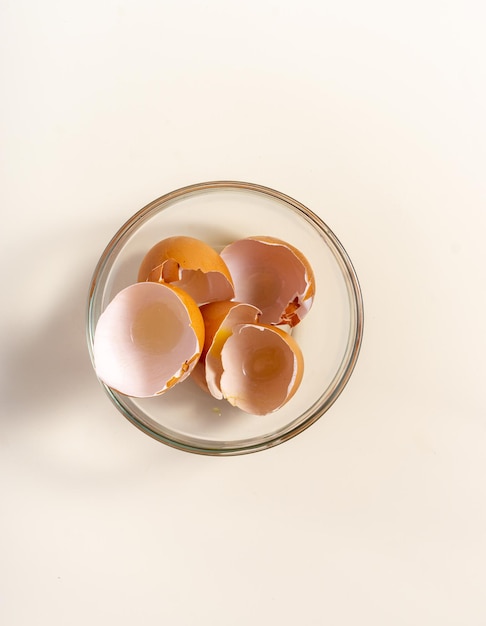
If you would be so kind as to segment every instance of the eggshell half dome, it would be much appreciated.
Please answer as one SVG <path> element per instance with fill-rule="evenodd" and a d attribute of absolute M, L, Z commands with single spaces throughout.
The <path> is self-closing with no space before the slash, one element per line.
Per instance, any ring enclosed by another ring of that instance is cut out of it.
<path fill-rule="evenodd" d="M 201 358 L 191 374 L 200 387 L 207 391 L 218 400 L 223 398 L 220 387 L 220 381 L 223 370 L 221 359 L 221 352 L 225 342 L 232 333 L 234 326 L 245 323 L 256 323 L 261 315 L 261 311 L 252 305 L 231 301 L 209 303 L 200 308 L 205 326 L 205 340 Z"/>
<path fill-rule="evenodd" d="M 234 327 L 233 332 L 223 345 L 221 356 L 223 371 L 220 382 L 221 394 L 233 405 L 248 413 L 259 415 L 265 415 L 282 407 L 296 392 L 302 380 L 304 368 L 303 355 L 295 340 L 278 327 L 258 324 L 243 324 Z"/>
<path fill-rule="evenodd" d="M 311 308 L 315 291 L 315 280 L 313 270 L 303 253 L 289 243 L 273 237 L 259 236 L 237 240 L 224 248 L 220 254 L 228 267 L 234 282 L 236 300 L 252 304 L 262 311 L 261 322 L 268 324 L 287 324 L 293 327 L 302 320 Z"/>
<path fill-rule="evenodd" d="M 180 289 L 168 285 L 150 282 L 132 284 L 117 294 L 99 318 L 95 331 L 93 352 L 96 374 L 106 385 L 126 395 L 136 397 L 149 397 L 161 394 L 188 376 L 194 367 L 201 353 L 204 341 L 204 325 L 200 311 L 193 299 Z"/>
<path fill-rule="evenodd" d="M 200 305 L 207 302 L 229 300 L 234 297 L 234 289 L 231 275 L 223 259 L 211 246 L 196 238 L 185 236 L 174 236 L 162 240 L 153 246 L 144 257 L 141 263 L 138 274 L 138 282 L 149 281 L 164 283 L 169 283 L 184 290 Z"/>

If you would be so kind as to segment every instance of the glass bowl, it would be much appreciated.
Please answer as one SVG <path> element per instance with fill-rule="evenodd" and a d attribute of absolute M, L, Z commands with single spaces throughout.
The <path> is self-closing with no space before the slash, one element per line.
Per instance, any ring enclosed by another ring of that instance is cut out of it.
<path fill-rule="evenodd" d="M 116 233 L 105 249 L 95 269 L 89 291 L 87 314 L 87 342 L 92 361 L 94 332 L 101 313 L 120 290 L 136 281 L 139 264 L 147 251 L 162 238 L 177 235 L 195 236 L 219 250 L 232 241 L 251 235 L 268 235 L 282 239 L 301 250 L 309 261 L 315 273 L 316 293 L 312 308 L 303 321 L 291 331 L 304 355 L 304 374 L 302 382 L 295 396 L 280 409 L 265 416 L 248 415 L 224 400 L 218 401 L 203 391 L 190 379 L 181 383 L 162 396 L 142 399 L 127 397 L 101 383 L 116 408 L 138 428 L 159 441 L 184 451 L 212 455 L 236 455 L 267 449 L 292 438 L 311 425 L 327 411 L 340 395 L 351 375 L 358 357 L 363 332 L 363 306 L 360 286 L 353 266 L 344 248 L 331 230 L 317 215 L 297 201 L 273 189 L 245 182 L 216 181 L 196 184 L 170 192 L 135 213 Z"/>

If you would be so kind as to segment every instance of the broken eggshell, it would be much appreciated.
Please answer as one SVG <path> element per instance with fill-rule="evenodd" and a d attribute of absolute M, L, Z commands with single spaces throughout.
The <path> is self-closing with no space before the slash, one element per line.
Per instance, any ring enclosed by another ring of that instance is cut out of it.
<path fill-rule="evenodd" d="M 204 324 L 198 306 L 190 296 L 179 288 L 154 282 L 144 282 L 131 285 L 117 294 L 101 315 L 96 326 L 93 349 L 95 369 L 98 376 L 106 385 L 125 395 L 136 397 L 148 397 L 160 395 L 189 376 L 201 354 L 204 342 Z"/>
<path fill-rule="evenodd" d="M 283 240 L 266 236 L 256 236 L 238 240 L 228 245 L 222 250 L 221 255 L 227 266 L 233 279 L 235 288 L 235 300 L 252 304 L 262 311 L 261 322 L 267 324 L 296 326 L 302 320 L 311 308 L 315 291 L 314 273 L 306 257 L 296 248 Z"/>
<path fill-rule="evenodd" d="M 233 328 L 232 334 L 227 338 L 221 350 L 221 361 L 222 371 L 220 385 L 222 396 L 232 404 L 245 412 L 257 415 L 263 415 L 276 411 L 292 398 L 299 386 L 303 377 L 304 365 L 302 352 L 293 337 L 276 326 L 257 324 L 239 324 Z"/>
<path fill-rule="evenodd" d="M 153 246 L 144 257 L 139 268 L 138 277 L 138 282 L 149 281 L 171 284 L 185 290 L 199 305 L 215 301 L 229 300 L 234 297 L 234 289 L 232 277 L 222 257 L 210 246 L 199 239 L 187 236 L 176 236 L 163 239 Z"/>
<path fill-rule="evenodd" d="M 248 323 L 256 323 L 261 315 L 261 311 L 252 305 L 231 301 L 211 303 L 204 305 L 200 308 L 205 327 L 205 340 L 203 350 L 200 358 L 192 373 L 192 377 L 202 389 L 208 392 L 217 399 L 223 398 L 220 387 L 220 381 L 223 371 L 221 359 L 221 352 L 224 344 L 237 324 Z"/>

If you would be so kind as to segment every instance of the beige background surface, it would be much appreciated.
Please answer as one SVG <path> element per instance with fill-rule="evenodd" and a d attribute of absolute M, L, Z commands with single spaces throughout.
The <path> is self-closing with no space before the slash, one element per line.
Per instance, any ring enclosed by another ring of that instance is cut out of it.
<path fill-rule="evenodd" d="M 84 2 L 5 0 L 0 4 L 1 278 L 2 287 L 0 437 L 0 621 L 6 625 L 148 624 L 235 626 L 254 624 L 355 626 L 485 625 L 486 494 L 485 309 L 486 88 L 483 2 L 476 1 L 340 2 L 88 0 Z M 172 450 L 144 436 L 115 411 L 94 377 L 85 345 L 84 321 L 87 287 L 99 254 L 120 224 L 149 201 L 179 186 L 211 179 L 247 180 L 280 189 L 321 215 L 345 244 L 360 277 L 366 305 L 365 339 L 358 366 L 345 392 L 323 419 L 294 440 L 264 453 L 229 459 L 199 457 Z"/>

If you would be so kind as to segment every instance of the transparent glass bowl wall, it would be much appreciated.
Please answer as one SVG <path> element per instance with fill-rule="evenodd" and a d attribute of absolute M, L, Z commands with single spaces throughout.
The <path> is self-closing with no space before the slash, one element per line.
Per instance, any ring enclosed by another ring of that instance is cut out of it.
<path fill-rule="evenodd" d="M 228 402 L 216 400 L 198 388 L 192 380 L 185 381 L 160 397 L 143 399 L 129 398 L 103 385 L 109 397 L 120 412 L 145 433 L 164 443 L 186 451 L 214 455 L 232 455 L 258 451 L 281 443 L 303 431 L 326 412 L 342 392 L 354 368 L 361 344 L 363 325 L 362 295 L 354 268 L 344 248 L 329 227 L 314 213 L 297 201 L 275 190 L 249 183 L 229 181 L 218 181 L 197 184 L 168 193 L 140 210 L 119 229 L 104 251 L 94 272 L 89 292 L 87 315 L 87 338 L 91 359 L 95 328 L 99 317 L 107 305 L 120 290 L 136 281 L 139 264 L 150 247 L 163 238 L 176 235 L 192 236 L 203 240 L 219 250 L 231 241 L 251 235 L 268 235 L 280 238 L 299 248 L 308 258 L 316 276 L 316 294 L 312 310 L 292 332 L 303 352 L 305 365 L 303 381 L 295 396 L 281 409 L 266 416 L 252 416 L 232 407 Z"/>

